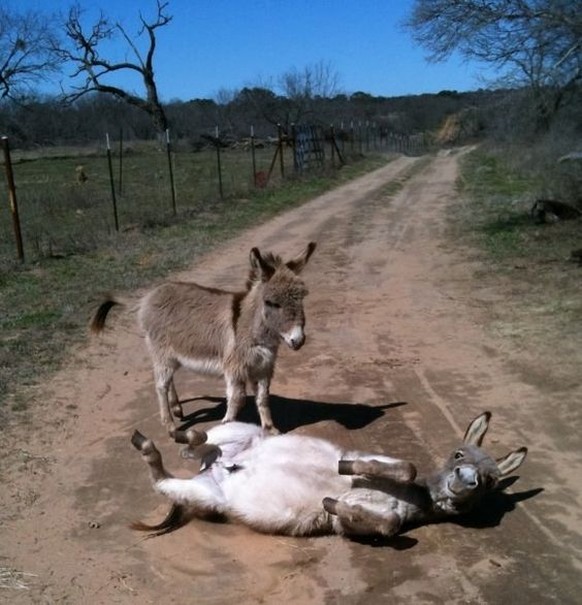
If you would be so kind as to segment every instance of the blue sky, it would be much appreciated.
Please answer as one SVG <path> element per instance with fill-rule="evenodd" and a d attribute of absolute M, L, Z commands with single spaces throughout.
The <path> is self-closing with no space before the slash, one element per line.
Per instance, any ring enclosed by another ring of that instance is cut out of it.
<path fill-rule="evenodd" d="M 374 95 L 393 96 L 450 90 L 466 91 L 485 86 L 483 78 L 492 77 L 481 66 L 466 63 L 456 57 L 445 63 L 431 64 L 426 61 L 426 52 L 415 45 L 410 35 L 401 25 L 409 13 L 412 0 L 169 0 L 168 11 L 174 19 L 158 32 L 155 66 L 158 89 L 164 102 L 175 99 L 214 98 L 220 90 L 233 90 L 262 83 L 276 85 L 278 76 L 294 68 L 299 69 L 321 62 L 328 64 L 338 75 L 341 92 L 350 94 L 361 90 Z M 129 35 L 137 35 L 140 9 L 146 18 L 155 14 L 155 0 L 97 0 L 93 3 L 81 0 L 78 4 L 86 10 L 87 23 L 101 10 L 113 20 L 122 23 Z M 18 10 L 66 11 L 72 2 L 65 0 L 2 0 Z M 106 50 L 121 59 L 120 47 L 113 46 Z M 139 90 L 133 82 L 123 81 L 126 87 Z"/>

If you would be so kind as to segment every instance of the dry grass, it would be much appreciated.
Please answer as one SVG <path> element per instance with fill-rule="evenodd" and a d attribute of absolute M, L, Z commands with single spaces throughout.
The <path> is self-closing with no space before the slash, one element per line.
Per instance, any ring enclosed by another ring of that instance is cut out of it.
<path fill-rule="evenodd" d="M 0 567 L 0 590 L 4 589 L 11 590 L 28 590 L 31 579 L 37 576 L 31 573 L 23 572 L 12 569 L 13 568 Z"/>
<path fill-rule="evenodd" d="M 461 186 L 464 203 L 458 206 L 451 217 L 453 237 L 458 241 L 469 242 L 479 268 L 475 274 L 475 296 L 477 300 L 490 289 L 502 293 L 503 299 L 493 303 L 484 302 L 490 317 L 489 330 L 510 344 L 538 375 L 541 384 L 558 391 L 573 388 L 578 382 L 579 368 L 582 363 L 582 299 L 579 294 L 582 269 L 571 257 L 572 250 L 582 247 L 582 222 L 578 220 L 563 221 L 555 224 L 534 224 L 529 212 L 539 186 L 538 180 L 510 170 L 501 157 L 477 150 L 467 158 L 462 168 Z"/>

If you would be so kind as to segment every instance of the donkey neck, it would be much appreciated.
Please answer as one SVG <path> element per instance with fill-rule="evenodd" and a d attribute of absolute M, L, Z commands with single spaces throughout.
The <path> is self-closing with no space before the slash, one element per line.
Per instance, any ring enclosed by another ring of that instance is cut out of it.
<path fill-rule="evenodd" d="M 446 486 L 446 480 L 447 474 L 443 471 L 435 472 L 423 479 L 417 480 L 418 484 L 423 484 L 426 490 L 428 501 L 431 509 L 430 513 L 432 517 L 446 516 L 451 514 L 451 495 Z"/>

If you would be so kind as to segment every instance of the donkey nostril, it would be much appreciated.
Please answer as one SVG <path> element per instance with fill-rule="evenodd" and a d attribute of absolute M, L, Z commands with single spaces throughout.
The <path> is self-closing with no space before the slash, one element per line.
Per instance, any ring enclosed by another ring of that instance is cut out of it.
<path fill-rule="evenodd" d="M 305 339 L 304 337 L 296 336 L 298 337 L 293 337 L 289 339 L 289 344 L 292 349 L 295 350 L 299 349 L 304 343 Z"/>
<path fill-rule="evenodd" d="M 455 477 L 467 488 L 472 489 L 478 488 L 479 483 L 479 479 L 477 475 L 472 468 L 468 467 L 458 466 L 454 468 Z"/>

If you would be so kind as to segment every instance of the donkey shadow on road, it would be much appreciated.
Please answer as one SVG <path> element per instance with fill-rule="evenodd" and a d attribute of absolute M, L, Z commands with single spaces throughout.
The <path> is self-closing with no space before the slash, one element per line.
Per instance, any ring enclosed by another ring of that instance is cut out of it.
<path fill-rule="evenodd" d="M 470 512 L 456 518 L 446 520 L 463 527 L 479 529 L 489 528 L 499 526 L 504 515 L 515 510 L 517 504 L 530 499 L 544 491 L 544 488 L 535 488 L 519 492 L 513 492 L 509 493 L 504 490 L 514 484 L 519 478 L 519 476 L 511 476 L 500 481 L 498 488 L 494 491 L 486 495 Z"/>
<path fill-rule="evenodd" d="M 349 430 L 361 429 L 367 426 L 384 415 L 387 410 L 406 405 L 406 402 L 393 402 L 379 405 L 356 403 L 332 403 L 301 399 L 293 399 L 271 394 L 270 399 L 270 406 L 274 424 L 280 432 L 285 433 L 305 425 L 309 425 L 328 420 L 333 420 Z M 186 429 L 203 422 L 219 422 L 224 417 L 226 410 L 225 398 L 215 397 L 198 397 L 181 402 L 187 404 L 199 401 L 206 401 L 215 404 L 194 411 L 183 418 L 180 429 Z M 237 420 L 250 423 L 260 424 L 260 420 L 254 401 L 254 397 L 248 396 L 245 405 L 238 415 Z"/>
<path fill-rule="evenodd" d="M 485 529 L 499 526 L 504 516 L 515 510 L 517 504 L 536 496 L 545 490 L 541 488 L 536 488 L 520 492 L 510 493 L 503 491 L 518 480 L 519 476 L 513 476 L 502 480 L 496 490 L 488 494 L 469 512 L 456 517 L 448 517 L 438 521 L 432 521 L 436 524 L 452 524 L 469 529 Z M 424 525 L 423 522 L 410 524 L 403 533 L 390 537 L 382 537 L 372 536 L 363 538 L 357 541 L 372 547 L 382 547 L 386 546 L 400 550 L 407 550 L 413 547 L 418 543 L 418 539 L 414 537 L 414 530 Z"/>

